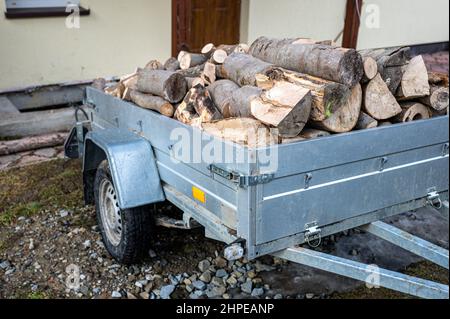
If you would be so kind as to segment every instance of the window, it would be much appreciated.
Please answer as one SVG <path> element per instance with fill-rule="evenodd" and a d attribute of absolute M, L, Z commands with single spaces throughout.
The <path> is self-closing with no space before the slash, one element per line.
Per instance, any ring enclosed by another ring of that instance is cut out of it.
<path fill-rule="evenodd" d="M 91 10 L 83 8 L 80 4 L 80 0 L 5 0 L 6 4 L 6 9 L 5 16 L 8 18 L 16 18 L 39 17 L 64 16 L 69 15 L 72 11 L 65 9 L 72 5 L 79 7 L 80 15 L 88 15 Z"/>

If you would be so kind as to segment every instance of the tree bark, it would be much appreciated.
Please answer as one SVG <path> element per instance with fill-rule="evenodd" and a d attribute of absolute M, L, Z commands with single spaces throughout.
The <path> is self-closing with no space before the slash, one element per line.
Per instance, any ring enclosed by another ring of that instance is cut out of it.
<path fill-rule="evenodd" d="M 320 122 L 318 121 L 313 121 L 312 125 L 320 129 L 335 133 L 343 133 L 348 132 L 354 129 L 357 124 L 362 104 L 362 89 L 360 84 L 358 84 L 352 88 L 351 93 L 347 100 L 344 103 L 342 107 L 325 120 Z"/>
<path fill-rule="evenodd" d="M 53 147 L 63 145 L 65 140 L 67 137 L 67 133 L 56 133 L 54 134 L 48 134 L 30 137 L 19 139 L 18 140 L 4 141 L 0 142 L 0 156 L 13 154 L 45 148 Z"/>
<path fill-rule="evenodd" d="M 164 67 L 165 70 L 174 72 L 179 70 L 180 68 L 180 64 L 178 60 L 176 58 L 172 57 L 165 62 Z"/>
<path fill-rule="evenodd" d="M 256 86 L 256 74 L 265 74 L 274 67 L 273 65 L 265 62 L 246 54 L 237 53 L 233 53 L 226 59 L 224 63 L 221 67 L 220 74 L 221 77 L 229 79 L 242 86 L 250 85 L 251 86 Z"/>
<path fill-rule="evenodd" d="M 193 107 L 199 116 L 202 123 L 206 122 L 210 122 L 216 120 L 223 119 L 222 115 L 217 109 L 207 89 L 201 85 L 197 85 L 190 90 L 185 97 L 184 102 L 188 105 L 187 109 L 191 110 Z"/>
<path fill-rule="evenodd" d="M 205 64 L 203 64 L 184 70 L 178 70 L 177 73 L 180 74 L 185 77 L 201 77 L 202 74 L 204 70 Z"/>
<path fill-rule="evenodd" d="M 361 112 L 356 126 L 356 129 L 361 130 L 374 128 L 378 126 L 378 121 L 374 119 L 370 116 L 367 114 L 363 112 Z"/>
<path fill-rule="evenodd" d="M 395 116 L 399 114 L 402 110 L 400 106 L 386 84 L 383 80 L 379 74 L 373 79 L 369 82 L 365 88 L 364 93 L 364 97 L 363 108 L 366 113 L 372 117 L 377 120 L 385 120 Z"/>
<path fill-rule="evenodd" d="M 285 81 L 273 82 L 273 87 L 268 90 L 264 90 L 250 86 L 245 86 L 233 93 L 229 108 L 231 117 L 253 117 L 265 124 L 278 129 L 281 137 L 295 137 L 300 134 L 307 122 L 310 116 L 312 99 L 310 91 Z"/>
<path fill-rule="evenodd" d="M 164 66 L 159 61 L 155 60 L 150 60 L 152 61 L 148 62 L 144 69 L 149 70 L 165 70 Z"/>
<path fill-rule="evenodd" d="M 421 97 L 420 102 L 430 107 L 439 112 L 443 111 L 449 107 L 449 88 L 447 87 L 441 87 L 432 85 L 430 89 L 430 95 L 422 98 Z"/>
<path fill-rule="evenodd" d="M 137 89 L 141 92 L 159 96 L 172 103 L 178 103 L 183 99 L 187 91 L 187 84 L 185 79 L 182 75 L 175 72 L 160 70 L 143 70 L 138 74 Z"/>
<path fill-rule="evenodd" d="M 437 85 L 449 88 L 449 75 L 444 73 L 433 72 L 429 72 L 428 74 L 429 78 L 429 83 L 433 85 Z"/>
<path fill-rule="evenodd" d="M 205 82 L 202 78 L 198 77 L 194 78 L 188 77 L 184 78 L 186 79 L 189 90 L 190 89 L 198 85 L 205 86 L 206 86 Z"/>
<path fill-rule="evenodd" d="M 193 126 L 198 126 L 201 120 L 194 108 L 194 106 L 183 101 L 176 109 L 174 117 L 179 121 L 185 124 Z"/>
<path fill-rule="evenodd" d="M 351 90 L 347 86 L 334 82 L 329 81 L 303 74 L 281 69 L 282 68 L 274 68 L 263 74 L 256 75 L 257 82 L 257 86 L 264 89 L 268 80 L 284 80 L 304 88 L 311 90 L 312 98 L 312 103 L 311 120 L 316 121 L 323 121 L 326 119 L 342 107 L 351 94 Z"/>
<path fill-rule="evenodd" d="M 251 118 L 234 118 L 232 119 L 227 119 L 210 123 L 206 123 L 202 124 L 202 129 L 208 134 L 222 139 L 253 148 L 263 147 L 278 144 L 278 140 L 276 136 L 272 134 L 268 128 L 259 121 Z"/>
<path fill-rule="evenodd" d="M 430 89 L 428 71 L 422 56 L 418 56 L 413 58 L 408 65 L 404 67 L 404 71 L 401 83 L 397 95 L 401 100 L 409 100 L 430 95 Z"/>
<path fill-rule="evenodd" d="M 186 70 L 193 67 L 204 64 L 208 59 L 205 55 L 201 54 L 189 53 L 185 53 L 187 54 L 182 55 L 181 59 L 179 59 L 180 65 L 181 70 Z"/>
<path fill-rule="evenodd" d="M 404 102 L 406 103 L 401 103 L 402 112 L 393 119 L 397 122 L 409 122 L 418 120 L 429 119 L 430 117 L 430 112 L 428 108 L 424 105 L 420 103 L 414 102 Z"/>
<path fill-rule="evenodd" d="M 130 93 L 131 100 L 140 107 L 156 111 L 165 116 L 169 117 L 173 117 L 174 113 L 174 108 L 172 104 L 165 100 L 160 97 L 147 94 L 132 90 Z"/>
<path fill-rule="evenodd" d="M 232 96 L 234 92 L 240 89 L 238 85 L 232 81 L 228 80 L 221 80 L 217 81 L 208 87 L 208 90 L 216 106 L 222 114 L 225 119 L 231 117 L 230 110 L 230 103 Z"/>
<path fill-rule="evenodd" d="M 250 54 L 257 58 L 284 68 L 302 73 L 307 74 L 343 84 L 352 87 L 361 81 L 363 74 L 363 62 L 361 57 L 356 50 L 316 44 L 302 44 L 296 39 L 288 39 L 280 40 L 261 37 L 252 44 L 250 50 Z"/>

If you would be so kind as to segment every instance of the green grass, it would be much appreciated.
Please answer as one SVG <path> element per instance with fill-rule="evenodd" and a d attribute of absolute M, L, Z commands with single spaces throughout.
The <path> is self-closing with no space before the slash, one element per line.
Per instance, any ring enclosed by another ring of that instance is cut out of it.
<path fill-rule="evenodd" d="M 40 292 L 32 292 L 28 294 L 26 299 L 35 300 L 40 300 L 49 298 L 44 294 L 46 293 Z"/>
<path fill-rule="evenodd" d="M 57 209 L 62 209 L 73 210 L 83 206 L 82 177 L 80 161 L 53 160 L 55 161 L 46 162 L 31 166 L 0 172 L 0 226 L 11 225 L 19 216 L 30 217 L 44 210 Z"/>

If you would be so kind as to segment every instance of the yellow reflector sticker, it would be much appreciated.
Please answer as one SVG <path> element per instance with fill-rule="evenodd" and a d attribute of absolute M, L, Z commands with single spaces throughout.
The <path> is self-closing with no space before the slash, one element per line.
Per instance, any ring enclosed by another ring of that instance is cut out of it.
<path fill-rule="evenodd" d="M 201 190 L 195 187 L 192 187 L 193 198 L 202 203 L 206 203 L 206 197 L 205 193 Z"/>

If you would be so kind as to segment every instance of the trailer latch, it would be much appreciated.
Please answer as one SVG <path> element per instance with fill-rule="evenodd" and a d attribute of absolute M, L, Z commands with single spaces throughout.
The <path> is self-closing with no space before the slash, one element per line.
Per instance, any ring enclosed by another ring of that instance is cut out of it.
<path fill-rule="evenodd" d="M 210 165 L 208 168 L 212 174 L 215 174 L 219 176 L 235 183 L 239 185 L 239 187 L 245 187 L 254 186 L 262 184 L 266 184 L 274 179 L 274 174 L 265 174 L 249 176 L 250 175 L 241 175 L 241 174 L 223 169 L 215 165 Z"/>
<path fill-rule="evenodd" d="M 321 245 L 322 239 L 321 235 L 322 231 L 319 227 L 317 222 L 313 222 L 305 225 L 305 232 L 304 236 L 306 242 L 310 247 L 315 248 L 319 247 Z"/>
<path fill-rule="evenodd" d="M 442 207 L 442 201 L 440 197 L 440 195 L 437 191 L 436 188 L 432 188 L 428 190 L 428 194 L 427 199 L 428 204 L 437 209 L 441 209 Z"/>

